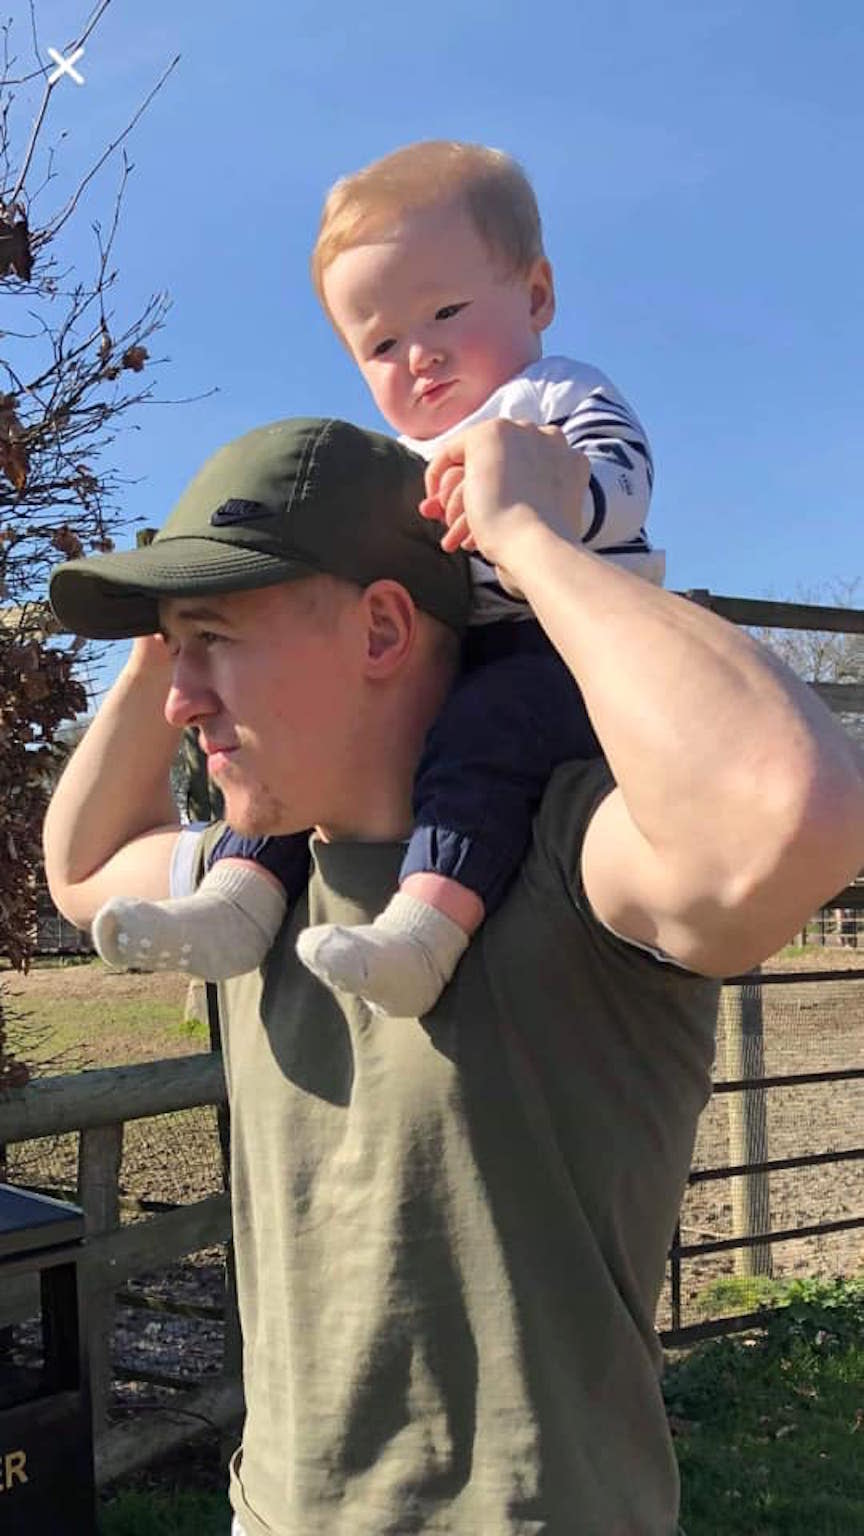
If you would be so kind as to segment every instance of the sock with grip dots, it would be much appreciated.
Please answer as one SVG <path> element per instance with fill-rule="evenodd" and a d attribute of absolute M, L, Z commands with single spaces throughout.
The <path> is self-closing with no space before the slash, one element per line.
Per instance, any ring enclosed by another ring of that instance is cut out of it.
<path fill-rule="evenodd" d="M 98 911 L 92 925 L 93 942 L 102 959 L 114 967 L 155 971 L 178 971 L 216 982 L 254 970 L 261 964 L 281 925 L 287 905 L 284 892 L 256 868 L 227 859 L 214 865 L 191 896 L 154 902 L 121 898 L 112 899 Z"/>

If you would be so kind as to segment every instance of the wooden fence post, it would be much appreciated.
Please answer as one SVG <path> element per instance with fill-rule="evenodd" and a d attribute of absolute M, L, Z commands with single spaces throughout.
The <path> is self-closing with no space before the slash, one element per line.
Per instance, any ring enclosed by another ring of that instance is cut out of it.
<path fill-rule="evenodd" d="M 764 1072 L 762 993 L 757 975 L 753 981 L 723 988 L 722 1004 L 726 1049 L 726 1074 L 729 1079 L 761 1078 Z M 766 1161 L 767 1155 L 765 1089 L 755 1088 L 729 1093 L 729 1163 L 735 1165 Z M 753 1237 L 770 1230 L 770 1199 L 769 1176 L 767 1172 L 750 1172 L 732 1179 L 733 1233 L 734 1237 Z M 735 1250 L 735 1273 L 742 1276 L 772 1275 L 771 1245 L 766 1243 Z"/>
<path fill-rule="evenodd" d="M 85 1215 L 85 1232 L 87 1239 L 116 1229 L 119 1224 L 119 1175 L 122 1153 L 123 1127 L 121 1123 L 81 1130 L 79 1147 L 78 1196 Z M 87 1356 L 90 1367 L 94 1441 L 103 1435 L 107 1427 L 112 1381 L 111 1348 L 114 1314 L 114 1287 L 98 1285 L 96 1271 L 89 1271 L 85 1321 L 87 1336 Z"/>

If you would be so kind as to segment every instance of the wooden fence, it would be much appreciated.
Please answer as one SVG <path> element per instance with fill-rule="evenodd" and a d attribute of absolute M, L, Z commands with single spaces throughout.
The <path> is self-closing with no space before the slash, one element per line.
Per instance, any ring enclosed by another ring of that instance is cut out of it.
<path fill-rule="evenodd" d="M 224 1357 L 222 1375 L 212 1383 L 184 1393 L 176 1405 L 157 1410 L 146 1421 L 109 1425 L 108 1416 L 111 1382 L 110 1346 L 116 1294 L 133 1276 L 163 1268 L 189 1253 L 230 1241 L 230 1209 L 228 1191 L 121 1226 L 118 1182 L 125 1122 L 202 1106 L 223 1106 L 227 1098 L 220 1054 L 204 1055 L 39 1079 L 0 1096 L 0 1146 L 70 1132 L 78 1133 L 78 1199 L 84 1210 L 86 1233 L 82 1262 L 86 1303 L 84 1319 L 92 1378 L 94 1437 L 97 1481 L 102 1484 L 142 1466 L 210 1426 L 221 1429 L 243 1416 L 239 1336 L 233 1285 L 226 1286 Z M 0 1329 L 35 1315 L 39 1309 L 38 1278 L 26 1276 L 8 1284 L 0 1297 Z"/>

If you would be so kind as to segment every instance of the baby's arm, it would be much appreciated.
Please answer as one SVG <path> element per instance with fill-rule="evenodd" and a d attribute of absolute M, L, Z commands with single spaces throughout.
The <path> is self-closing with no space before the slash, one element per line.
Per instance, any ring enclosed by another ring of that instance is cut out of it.
<path fill-rule="evenodd" d="M 550 359 L 550 376 L 537 381 L 540 422 L 561 429 L 571 447 L 584 453 L 591 466 L 591 476 L 585 498 L 583 544 L 594 552 L 641 555 L 650 549 L 645 531 L 653 479 L 653 463 L 645 432 L 634 411 L 604 375 L 577 363 L 568 377 L 564 359 Z"/>
<path fill-rule="evenodd" d="M 592 552 L 624 557 L 620 563 L 642 566 L 644 561 L 655 566 L 648 579 L 662 581 L 662 555 L 649 554 L 651 547 L 645 531 L 653 479 L 653 466 L 647 437 L 636 414 L 603 373 L 590 366 L 559 357 L 546 359 L 532 368 L 531 391 L 527 398 L 524 380 L 509 399 L 509 391 L 502 391 L 500 415 L 562 431 L 570 446 L 586 456 L 591 472 L 581 511 L 580 528 L 576 535 Z M 461 469 L 451 465 L 442 478 L 436 495 L 421 504 L 422 515 L 448 524 L 441 546 L 451 551 L 461 547 L 468 551 L 476 549 L 463 513 Z"/>

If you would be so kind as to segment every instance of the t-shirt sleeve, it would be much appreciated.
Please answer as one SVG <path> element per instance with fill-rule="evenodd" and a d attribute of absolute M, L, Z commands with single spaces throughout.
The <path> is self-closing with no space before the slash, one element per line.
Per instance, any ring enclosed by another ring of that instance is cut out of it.
<path fill-rule="evenodd" d="M 590 932 L 594 944 L 647 976 L 654 976 L 662 986 L 664 976 L 678 981 L 688 978 L 716 988 L 716 983 L 685 967 L 664 952 L 616 933 L 596 915 L 584 887 L 582 860 L 585 834 L 595 811 L 615 786 L 609 767 L 603 760 L 587 763 L 575 762 L 564 765 L 552 778 L 538 816 L 535 831 L 535 848 L 549 881 L 557 887 L 559 899 L 569 900 L 581 923 Z"/>

